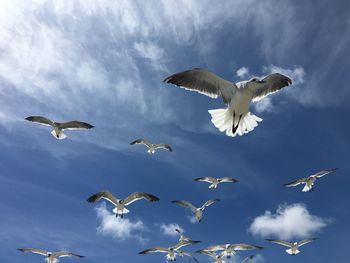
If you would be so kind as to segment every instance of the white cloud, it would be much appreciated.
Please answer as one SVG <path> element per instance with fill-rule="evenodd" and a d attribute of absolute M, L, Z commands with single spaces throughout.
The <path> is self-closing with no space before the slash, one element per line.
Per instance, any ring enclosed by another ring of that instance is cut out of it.
<path fill-rule="evenodd" d="M 195 216 L 193 215 L 186 215 L 186 217 L 190 222 L 190 223 L 194 224 L 198 223 L 198 222 Z"/>
<path fill-rule="evenodd" d="M 164 235 L 168 236 L 175 237 L 179 235 L 175 230 L 175 229 L 179 229 L 182 233 L 183 231 L 183 230 L 178 224 L 174 223 L 167 224 L 163 223 L 160 226 L 161 233 Z"/>
<path fill-rule="evenodd" d="M 250 70 L 246 67 L 242 67 L 240 68 L 236 71 L 236 75 L 240 78 L 244 78 L 247 74 L 248 76 L 249 71 Z"/>
<path fill-rule="evenodd" d="M 328 224 L 329 220 L 324 219 L 314 215 L 310 214 L 305 204 L 299 203 L 288 205 L 280 205 L 277 210 L 275 214 L 274 214 L 269 211 L 265 211 L 265 213 L 255 218 L 250 226 L 248 230 L 253 234 L 264 238 L 267 237 L 275 237 L 283 239 L 302 238 L 310 237 L 323 228 Z"/>
<path fill-rule="evenodd" d="M 141 234 L 144 231 L 148 229 L 141 220 L 137 220 L 133 222 L 127 218 L 119 218 L 121 217 L 116 218 L 115 214 L 107 210 L 106 206 L 103 202 L 101 205 L 96 208 L 97 217 L 101 220 L 101 222 L 97 229 L 98 234 L 113 236 L 112 237 L 122 241 L 126 239 L 135 238 L 141 241 L 145 241 Z"/>
<path fill-rule="evenodd" d="M 254 105 L 256 110 L 261 113 L 262 112 L 267 112 L 272 111 L 273 107 L 273 105 L 271 99 L 272 98 L 266 97 L 265 98 L 259 101 Z"/>
<path fill-rule="evenodd" d="M 280 67 L 273 65 L 269 65 L 271 66 L 265 66 L 262 70 L 268 74 L 275 73 L 280 73 L 285 75 L 291 78 L 293 85 L 297 85 L 302 84 L 304 83 L 305 73 L 306 75 L 304 68 L 301 66 L 297 66 L 293 69 L 288 69 Z"/>

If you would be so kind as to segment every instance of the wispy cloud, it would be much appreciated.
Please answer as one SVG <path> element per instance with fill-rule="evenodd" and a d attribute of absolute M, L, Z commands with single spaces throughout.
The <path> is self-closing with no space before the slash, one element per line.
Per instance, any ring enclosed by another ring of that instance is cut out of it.
<path fill-rule="evenodd" d="M 310 237 L 328 225 L 329 220 L 310 214 L 305 204 L 299 203 L 288 205 L 280 205 L 275 213 L 271 213 L 270 211 L 265 211 L 265 213 L 255 218 L 249 228 L 248 231 L 255 235 L 263 237 L 275 237 L 283 239 L 302 238 Z"/>
<path fill-rule="evenodd" d="M 175 230 L 175 229 L 179 229 L 182 233 L 183 231 L 182 227 L 181 227 L 177 224 L 176 223 L 172 223 L 168 224 L 162 223 L 160 226 L 161 233 L 166 236 L 177 237 L 179 235 Z"/>
<path fill-rule="evenodd" d="M 236 71 L 236 75 L 240 78 L 243 78 L 249 74 L 249 69 L 246 67 L 242 67 L 240 68 Z"/>

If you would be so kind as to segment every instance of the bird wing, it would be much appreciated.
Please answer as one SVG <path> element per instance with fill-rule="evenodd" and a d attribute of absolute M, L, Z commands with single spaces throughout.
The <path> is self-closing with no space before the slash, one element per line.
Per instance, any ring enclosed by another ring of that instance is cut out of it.
<path fill-rule="evenodd" d="M 220 201 L 220 199 L 211 199 L 207 201 L 206 201 L 202 207 L 203 209 L 203 207 L 207 207 L 211 205 L 216 202 Z"/>
<path fill-rule="evenodd" d="M 198 181 L 212 183 L 215 181 L 215 178 L 211 177 L 199 177 L 201 178 L 196 178 L 193 180 Z"/>
<path fill-rule="evenodd" d="M 162 247 L 160 247 L 156 246 L 158 247 L 152 247 L 154 248 L 147 249 L 143 251 L 139 252 L 139 254 L 143 254 L 154 253 L 158 252 L 163 253 L 168 253 L 168 248 Z"/>
<path fill-rule="evenodd" d="M 174 250 L 177 250 L 185 246 L 196 244 L 201 242 L 200 241 L 188 240 L 184 241 L 182 241 L 177 244 L 174 246 Z"/>
<path fill-rule="evenodd" d="M 173 150 L 170 145 L 166 144 L 158 144 L 154 146 L 156 147 L 154 148 L 159 149 L 165 149 L 171 151 L 169 152 L 173 152 Z"/>
<path fill-rule="evenodd" d="M 49 119 L 45 117 L 39 116 L 30 116 L 26 118 L 25 119 L 29 121 L 34 122 L 47 126 L 53 126 L 54 124 L 54 122 Z"/>
<path fill-rule="evenodd" d="M 187 208 L 190 208 L 194 213 L 198 210 L 197 209 L 194 205 L 187 201 L 183 200 L 175 200 L 177 201 L 172 201 L 172 203 L 175 203 Z"/>
<path fill-rule="evenodd" d="M 233 244 L 229 246 L 232 248 L 234 249 L 232 250 L 248 250 L 259 249 L 263 249 L 263 247 L 247 244 L 244 244 L 243 243 L 239 244 Z"/>
<path fill-rule="evenodd" d="M 280 240 L 267 239 L 267 241 L 269 241 L 283 246 L 290 247 L 294 244 L 291 243 L 286 241 Z"/>
<path fill-rule="evenodd" d="M 108 191 L 102 191 L 90 196 L 87 200 L 88 202 L 93 203 L 94 203 L 100 200 L 100 199 L 104 199 L 110 202 L 115 205 L 119 204 L 118 203 L 118 199 L 114 196 Z"/>
<path fill-rule="evenodd" d="M 18 249 L 18 250 L 25 253 L 30 252 L 35 254 L 39 254 L 45 256 L 47 255 L 47 251 L 41 250 L 42 249 L 30 248 L 22 248 Z"/>
<path fill-rule="evenodd" d="M 212 98 L 217 98 L 218 96 L 222 96 L 225 102 L 228 102 L 230 98 L 229 94 L 235 92 L 237 88 L 236 84 L 226 80 L 211 72 L 205 69 L 194 68 L 194 69 L 181 72 L 170 76 L 163 80 L 163 82 L 174 84 L 180 87 L 203 94 Z"/>
<path fill-rule="evenodd" d="M 224 250 L 226 249 L 226 245 L 225 244 L 222 244 L 218 245 L 213 245 L 199 251 L 204 251 L 211 252 L 215 251 Z"/>
<path fill-rule="evenodd" d="M 195 252 L 206 255 L 214 259 L 216 259 L 217 256 L 215 252 L 211 251 L 203 250 L 199 250 Z"/>
<path fill-rule="evenodd" d="M 323 170 L 319 172 L 315 173 L 317 174 L 312 175 L 313 177 L 320 178 L 338 169 L 336 168 L 332 168 L 334 169 L 329 169 Z"/>
<path fill-rule="evenodd" d="M 238 182 L 238 180 L 230 177 L 222 177 L 220 182 L 234 183 Z"/>
<path fill-rule="evenodd" d="M 291 79 L 283 75 L 278 73 L 273 73 L 275 74 L 271 74 L 259 81 L 252 82 L 252 81 L 248 82 L 246 88 L 250 89 L 253 93 L 253 102 L 258 101 L 267 96 L 278 91 L 284 87 L 291 85 L 292 83 Z"/>
<path fill-rule="evenodd" d="M 148 141 L 144 139 L 138 139 L 130 143 L 130 145 L 138 144 L 142 144 L 148 147 L 149 148 L 151 147 L 151 143 Z"/>
<path fill-rule="evenodd" d="M 198 261 L 195 256 L 191 253 L 183 251 L 179 251 L 178 254 L 181 255 L 187 256 L 190 257 L 190 261 L 192 259 L 196 262 L 198 263 Z"/>
<path fill-rule="evenodd" d="M 305 183 L 307 179 L 308 178 L 300 178 L 302 179 L 298 179 L 294 181 L 284 184 L 284 185 L 288 187 L 292 186 L 296 186 L 302 183 Z"/>
<path fill-rule="evenodd" d="M 305 239 L 301 241 L 298 242 L 298 245 L 299 247 L 311 242 L 319 238 L 308 238 L 310 239 Z"/>
<path fill-rule="evenodd" d="M 131 194 L 124 200 L 124 204 L 127 205 L 128 205 L 138 200 L 144 199 L 151 202 L 158 201 L 159 199 L 159 198 L 151 194 L 146 193 L 142 192 L 135 192 Z"/>
<path fill-rule="evenodd" d="M 81 258 L 85 257 L 74 253 L 72 253 L 67 251 L 64 251 L 60 252 L 56 252 L 52 254 L 54 258 L 55 257 L 60 257 L 58 258 L 65 257 L 74 257 Z"/>
<path fill-rule="evenodd" d="M 68 129 L 72 130 L 77 129 L 90 129 L 94 127 L 94 126 L 88 123 L 79 121 L 70 121 L 68 122 L 60 123 L 60 127 L 63 129 Z"/>
<path fill-rule="evenodd" d="M 251 255 L 243 259 L 244 260 L 240 263 L 246 263 L 255 256 L 253 255 Z"/>

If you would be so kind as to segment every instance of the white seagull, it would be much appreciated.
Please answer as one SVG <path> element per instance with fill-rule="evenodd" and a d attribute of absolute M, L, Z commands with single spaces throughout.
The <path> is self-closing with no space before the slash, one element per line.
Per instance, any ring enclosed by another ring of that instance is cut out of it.
<path fill-rule="evenodd" d="M 104 199 L 108 201 L 114 205 L 116 207 L 112 210 L 116 215 L 116 217 L 121 216 L 122 219 L 124 214 L 129 213 L 129 210 L 125 208 L 125 207 L 138 200 L 144 199 L 151 202 L 157 201 L 160 199 L 159 198 L 151 194 L 146 193 L 142 192 L 135 192 L 129 195 L 127 198 L 123 199 L 119 199 L 114 196 L 108 191 L 102 191 L 93 195 L 87 199 L 88 202 L 93 203 L 100 201 L 98 200 Z"/>
<path fill-rule="evenodd" d="M 304 184 L 305 185 L 303 189 L 302 188 L 302 192 L 307 192 L 311 190 L 313 191 L 313 186 L 316 180 L 338 169 L 336 168 L 331 169 L 323 170 L 319 172 L 308 177 L 299 179 L 283 185 L 288 186 L 286 187 L 296 186 L 300 184 Z"/>
<path fill-rule="evenodd" d="M 72 121 L 64 122 L 62 123 L 53 121 L 45 117 L 39 116 L 30 116 L 24 119 L 26 119 L 26 120 L 48 126 L 52 127 L 54 129 L 50 133 L 57 139 L 65 139 L 67 136 L 62 132 L 66 129 L 68 130 L 83 129 L 90 129 L 94 127 L 94 126 L 88 123 L 79 121 Z"/>
<path fill-rule="evenodd" d="M 142 144 L 146 146 L 148 149 L 147 153 L 148 152 L 150 154 L 154 154 L 156 150 L 161 149 L 165 149 L 171 152 L 173 152 L 172 147 L 171 149 L 170 145 L 162 143 L 160 144 L 155 144 L 151 143 L 148 141 L 144 139 L 138 139 L 130 143 L 130 145 L 138 144 Z"/>
<path fill-rule="evenodd" d="M 300 253 L 299 248 L 300 247 L 317 239 L 318 238 L 308 238 L 310 239 L 305 239 L 301 241 L 297 242 L 290 242 L 282 240 L 267 239 L 267 241 L 268 241 L 284 246 L 288 247 L 289 249 L 286 250 L 287 253 L 291 255 L 295 255 L 299 253 Z"/>
<path fill-rule="evenodd" d="M 185 236 L 181 230 L 176 228 L 175 230 L 180 236 L 179 240 L 180 244 L 182 242 L 194 242 L 198 243 L 202 241 L 197 241 L 193 240 L 186 236 Z"/>
<path fill-rule="evenodd" d="M 203 214 L 204 209 L 209 206 L 221 200 L 217 199 L 212 199 L 207 201 L 202 205 L 202 206 L 198 208 L 189 202 L 184 200 L 180 200 L 172 201 L 172 203 L 175 203 L 187 208 L 191 209 L 191 210 L 195 215 L 196 220 L 199 222 L 202 220 Z"/>
<path fill-rule="evenodd" d="M 236 251 L 241 251 L 257 249 L 258 249 L 260 250 L 264 248 L 262 247 L 248 244 L 240 243 L 238 244 L 230 244 L 216 245 L 210 246 L 204 249 L 201 250 L 203 251 L 207 251 L 211 252 L 222 251 L 222 256 L 226 256 L 228 258 L 232 257 L 231 256 L 236 254 Z"/>
<path fill-rule="evenodd" d="M 218 178 L 208 177 L 199 177 L 201 178 L 197 178 L 193 180 L 197 181 L 210 183 L 209 188 L 213 188 L 216 189 L 220 183 L 235 183 L 239 181 L 233 178 L 227 177 Z"/>
<path fill-rule="evenodd" d="M 177 73 L 164 79 L 162 82 L 171 83 L 188 90 L 195 91 L 213 98 L 222 97 L 223 101 L 228 107 L 225 109 L 208 110 L 212 117 L 211 122 L 222 132 L 226 131 L 226 135 L 230 136 L 243 135 L 253 130 L 262 119 L 254 115 L 249 112 L 250 103 L 258 101 L 270 94 L 276 92 L 286 86 L 293 84 L 290 78 L 278 73 L 271 74 L 260 80 L 256 78 L 236 83 L 228 81 L 205 69 L 196 68 L 182 72 Z"/>
<path fill-rule="evenodd" d="M 68 257 L 74 257 L 81 258 L 85 257 L 83 256 L 66 251 L 56 252 L 50 252 L 39 249 L 33 248 L 20 248 L 19 251 L 26 253 L 30 252 L 31 253 L 38 254 L 44 256 L 47 262 L 50 263 L 54 263 L 58 262 L 57 258 Z"/>

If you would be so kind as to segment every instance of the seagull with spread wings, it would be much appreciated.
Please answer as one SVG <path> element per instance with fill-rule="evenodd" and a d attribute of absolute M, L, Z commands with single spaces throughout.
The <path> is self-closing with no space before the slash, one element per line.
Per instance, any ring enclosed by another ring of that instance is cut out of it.
<path fill-rule="evenodd" d="M 94 126 L 88 123 L 84 122 L 78 121 L 58 122 L 53 121 L 45 117 L 39 116 L 30 116 L 26 118 L 25 119 L 32 122 L 39 123 L 39 124 L 52 127 L 53 129 L 50 133 L 57 139 L 64 139 L 67 137 L 63 132 L 66 128 L 67 130 L 84 129 L 90 129 L 94 127 Z"/>
<path fill-rule="evenodd" d="M 93 203 L 97 202 L 102 199 L 104 199 L 108 201 L 114 205 L 116 207 L 112 210 L 116 215 L 116 217 L 121 216 L 122 219 L 124 214 L 129 213 L 129 209 L 124 208 L 134 202 L 139 200 L 144 199 L 151 202 L 157 201 L 160 199 L 159 198 L 151 194 L 146 193 L 142 192 L 135 192 L 129 195 L 127 198 L 123 199 L 119 199 L 114 196 L 108 191 L 102 191 L 93 195 L 87 199 L 88 202 Z"/>
<path fill-rule="evenodd" d="M 207 251 L 212 252 L 223 251 L 222 254 L 222 255 L 228 257 L 226 258 L 230 258 L 233 255 L 235 255 L 237 251 L 241 251 L 257 249 L 258 249 L 260 250 L 264 248 L 262 247 L 248 244 L 240 243 L 238 244 L 232 244 L 214 245 L 210 246 L 204 249 L 201 250 L 203 251 Z"/>
<path fill-rule="evenodd" d="M 231 82 L 224 79 L 206 69 L 194 68 L 194 69 L 174 74 L 164 79 L 163 82 L 174 84 L 180 87 L 206 95 L 212 98 L 222 97 L 223 101 L 228 107 L 225 109 L 208 110 L 211 115 L 213 124 L 222 132 L 226 131 L 226 135 L 230 136 L 243 135 L 253 130 L 262 119 L 249 112 L 250 103 L 258 101 L 269 95 L 278 91 L 283 88 L 292 84 L 291 79 L 281 74 L 277 73 L 271 74 L 261 79 L 253 78 L 249 80 L 236 83 Z"/>
<path fill-rule="evenodd" d="M 56 252 L 50 252 L 39 249 L 33 248 L 20 248 L 19 251 L 26 253 L 31 253 L 38 254 L 44 256 L 48 263 L 54 263 L 58 262 L 57 258 L 68 257 L 84 258 L 83 257 L 85 256 L 83 256 L 66 251 Z"/>
<path fill-rule="evenodd" d="M 162 143 L 160 144 L 155 144 L 151 143 L 148 141 L 144 139 L 138 139 L 130 143 L 130 145 L 140 144 L 145 145 L 148 149 L 148 151 L 146 151 L 150 154 L 154 154 L 158 149 L 163 149 L 167 150 L 171 152 L 173 152 L 173 150 L 170 145 Z"/>
<path fill-rule="evenodd" d="M 180 244 L 182 242 L 194 242 L 198 243 L 201 241 L 196 241 L 191 239 L 183 234 L 183 233 L 180 229 L 176 228 L 175 230 L 180 236 L 179 240 Z"/>
<path fill-rule="evenodd" d="M 202 220 L 203 214 L 204 209 L 209 206 L 221 200 L 217 199 L 212 199 L 207 201 L 202 205 L 202 206 L 198 208 L 193 205 L 193 204 L 189 202 L 184 200 L 180 200 L 172 201 L 172 203 L 175 203 L 180 205 L 186 208 L 189 208 L 195 215 L 196 220 L 199 222 Z"/>
<path fill-rule="evenodd" d="M 199 177 L 201 178 L 197 178 L 193 180 L 197 181 L 210 183 L 209 188 L 213 188 L 216 189 L 220 183 L 235 183 L 239 181 L 233 178 L 227 177 L 218 178 L 208 177 Z"/>
<path fill-rule="evenodd" d="M 321 170 L 323 171 L 318 172 L 315 174 L 311 175 L 308 177 L 299 179 L 283 185 L 288 186 L 286 187 L 296 186 L 300 184 L 304 184 L 304 189 L 303 187 L 302 192 L 307 192 L 314 189 L 313 186 L 316 180 L 338 169 L 336 168 L 332 168 L 334 169 Z"/>
<path fill-rule="evenodd" d="M 300 253 L 299 248 L 300 247 L 313 241 L 317 239 L 318 238 L 308 238 L 310 239 L 305 239 L 301 241 L 297 242 L 290 242 L 282 240 L 268 239 L 266 240 L 283 246 L 285 246 L 289 248 L 289 249 L 286 250 L 287 253 L 291 255 L 295 255 L 299 253 Z"/>

